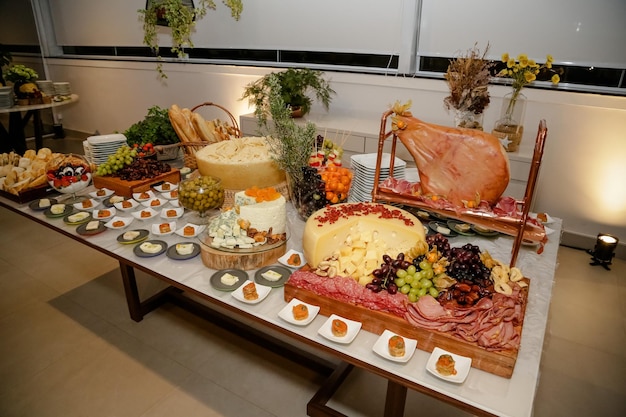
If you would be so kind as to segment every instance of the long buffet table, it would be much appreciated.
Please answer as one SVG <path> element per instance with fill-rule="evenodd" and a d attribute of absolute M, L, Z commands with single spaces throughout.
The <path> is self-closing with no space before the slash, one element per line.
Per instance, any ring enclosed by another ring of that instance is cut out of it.
<path fill-rule="evenodd" d="M 184 261 L 170 260 L 165 254 L 152 258 L 140 258 L 133 254 L 133 245 L 122 245 L 115 239 L 124 231 L 110 230 L 91 236 L 78 235 L 75 226 L 66 225 L 61 218 L 48 218 L 41 212 L 32 210 L 28 207 L 0 196 L 0 205 L 119 260 L 131 319 L 140 322 L 145 314 L 167 301 L 179 302 L 184 299 L 190 302 L 183 304 L 197 312 L 209 310 L 226 312 L 219 317 L 247 324 L 245 328 L 263 338 L 264 334 L 278 334 L 281 341 L 293 346 L 295 360 L 308 360 L 311 352 L 320 358 L 319 363 L 335 368 L 327 381 L 306 407 L 309 416 L 343 415 L 325 405 L 353 367 L 361 368 L 385 378 L 388 382 L 385 416 L 403 416 L 407 388 L 416 390 L 474 414 L 519 417 L 531 416 L 539 377 L 539 368 L 550 303 L 562 223 L 558 218 L 549 227 L 553 230 L 542 254 L 538 255 L 533 247 L 522 247 L 517 264 L 531 281 L 520 350 L 513 376 L 508 379 L 472 368 L 464 383 L 456 384 L 441 380 L 427 372 L 426 363 L 430 354 L 418 349 L 407 363 L 391 362 L 377 355 L 372 349 L 379 335 L 361 330 L 353 342 L 346 345 L 336 344 L 317 334 L 318 330 L 327 318 L 320 315 L 305 327 L 289 324 L 278 317 L 278 313 L 285 305 L 282 288 L 274 288 L 265 300 L 255 305 L 244 304 L 233 298 L 230 293 L 214 289 L 208 281 L 215 271 L 204 266 L 200 256 Z M 451 246 L 460 246 L 469 242 L 489 251 L 494 258 L 507 262 L 511 255 L 513 237 L 500 235 L 494 238 L 458 236 L 450 240 Z M 168 288 L 145 300 L 140 300 L 134 270 L 139 269 L 169 284 Z M 288 205 L 289 249 L 301 250 L 303 224 L 292 207 Z M 146 221 L 135 220 L 129 227 L 146 229 L 159 220 Z M 173 235 L 158 238 L 171 245 L 188 239 Z M 176 223 L 185 224 L 187 213 Z M 254 271 L 248 271 L 250 277 L 254 277 Z M 83 194 L 94 190 L 90 187 Z"/>

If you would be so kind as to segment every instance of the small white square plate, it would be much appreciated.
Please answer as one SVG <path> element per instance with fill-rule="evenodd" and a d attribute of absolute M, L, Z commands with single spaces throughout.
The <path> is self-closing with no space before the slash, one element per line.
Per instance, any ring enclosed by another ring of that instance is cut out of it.
<path fill-rule="evenodd" d="M 153 187 L 157 192 L 162 193 L 177 190 L 178 188 L 178 184 L 167 182 L 162 183 L 164 184 L 157 185 Z"/>
<path fill-rule="evenodd" d="M 471 367 L 471 358 L 466 357 L 454 354 L 437 347 L 435 347 L 426 365 L 427 370 L 432 374 L 446 381 L 457 383 L 463 383 L 467 376 Z M 436 362 L 442 354 L 447 354 L 451 355 L 455 362 L 456 375 L 446 376 L 439 373 L 436 369 Z"/>
<path fill-rule="evenodd" d="M 178 199 L 171 199 L 173 200 L 169 200 L 169 204 L 175 207 L 180 207 L 180 204 Z"/>
<path fill-rule="evenodd" d="M 319 312 L 320 308 L 319 306 L 312 305 L 299 300 L 297 298 L 293 298 L 278 314 L 280 318 L 292 324 L 303 326 L 308 325 L 316 317 Z M 307 318 L 302 320 L 296 320 L 293 315 L 293 307 L 299 304 L 303 304 L 307 307 L 309 314 Z"/>
<path fill-rule="evenodd" d="M 206 228 L 206 225 L 197 225 L 190 223 L 188 223 L 174 232 L 180 236 L 189 238 L 194 237 L 195 237 L 200 233 Z M 190 235 L 185 235 L 184 231 L 186 227 L 191 227 L 194 229 L 194 233 Z"/>
<path fill-rule="evenodd" d="M 104 224 L 107 228 L 119 230 L 124 228 L 131 224 L 134 219 L 131 217 L 125 217 L 116 216 Z M 114 224 L 118 222 L 122 222 L 124 224 L 122 225 L 116 225 Z"/>
<path fill-rule="evenodd" d="M 172 190 L 174 191 L 169 191 L 163 192 L 160 194 L 162 198 L 164 198 L 168 200 L 178 199 L 178 191 L 176 190 Z"/>
<path fill-rule="evenodd" d="M 302 253 L 291 249 L 284 255 L 278 259 L 278 262 L 290 268 L 299 268 L 305 265 L 306 261 Z M 300 258 L 300 264 L 296 265 L 289 264 L 288 261 L 290 257 L 295 254 L 298 254 Z"/>
<path fill-rule="evenodd" d="M 239 301 L 249 304 L 256 304 L 260 302 L 270 294 L 271 288 L 266 286 L 257 284 L 255 283 L 258 295 L 258 298 L 254 300 L 248 300 L 244 298 L 243 293 L 243 288 L 250 283 L 254 282 L 250 280 L 248 280 L 239 287 L 232 292 L 232 296 Z"/>
<path fill-rule="evenodd" d="M 386 329 L 381 335 L 373 346 L 373 350 L 382 357 L 389 360 L 397 362 L 407 362 L 413 355 L 417 346 L 417 340 L 407 338 L 402 336 L 404 340 L 405 344 L 405 355 L 397 357 L 393 356 L 389 353 L 388 342 L 390 338 L 396 334 Z"/>
<path fill-rule="evenodd" d="M 318 331 L 318 334 L 334 342 L 346 344 L 351 342 L 357 335 L 361 329 L 362 323 L 355 321 L 349 320 L 339 316 L 332 314 L 324 324 L 320 328 Z M 332 334 L 332 323 L 336 318 L 345 322 L 348 328 L 346 335 L 342 337 L 338 337 Z"/>
<path fill-rule="evenodd" d="M 160 230 L 160 225 L 165 223 L 158 223 L 152 224 L 151 228 L 151 232 L 156 235 L 159 236 L 165 236 L 170 235 L 174 233 L 176 229 L 176 222 L 166 222 L 170 227 L 170 231 L 163 234 Z"/>
<path fill-rule="evenodd" d="M 182 208 L 163 208 L 160 213 L 160 217 L 166 219 L 177 219 L 181 217 L 184 213 L 184 209 Z"/>
<path fill-rule="evenodd" d="M 128 199 L 123 201 L 115 203 L 114 202 L 114 207 L 119 210 L 123 211 L 127 211 L 132 210 L 139 206 L 140 203 L 133 199 Z"/>
<path fill-rule="evenodd" d="M 89 193 L 89 194 L 92 198 L 103 199 L 107 198 L 114 194 L 114 191 L 106 188 L 102 188 L 95 191 Z"/>
<path fill-rule="evenodd" d="M 109 208 L 105 209 L 94 210 L 92 214 L 93 219 L 100 220 L 106 220 L 111 218 L 116 215 L 116 210 L 113 206 Z"/>
<path fill-rule="evenodd" d="M 132 195 L 135 200 L 141 202 L 147 201 L 153 198 L 155 198 L 155 195 L 153 191 L 149 190 L 149 191 L 133 193 Z"/>
<path fill-rule="evenodd" d="M 150 207 L 154 209 L 162 207 L 168 203 L 168 200 L 167 200 L 163 198 L 159 198 L 155 197 L 145 201 L 142 201 L 141 204 L 146 207 Z"/>
<path fill-rule="evenodd" d="M 92 211 L 93 210 L 100 205 L 100 201 L 96 200 L 92 198 L 90 198 L 73 204 L 73 207 L 78 210 Z M 87 207 L 84 207 L 86 203 Z"/>
<path fill-rule="evenodd" d="M 131 213 L 132 216 L 138 220 L 149 220 L 155 217 L 158 213 L 158 212 L 148 207 L 147 207 Z M 142 213 L 149 213 L 149 216 L 144 214 Z"/>

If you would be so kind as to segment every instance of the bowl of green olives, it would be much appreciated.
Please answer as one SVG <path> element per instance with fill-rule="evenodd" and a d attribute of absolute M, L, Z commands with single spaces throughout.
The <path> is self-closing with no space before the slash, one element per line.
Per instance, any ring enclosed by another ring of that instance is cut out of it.
<path fill-rule="evenodd" d="M 178 190 L 178 198 L 180 206 L 197 213 L 198 218 L 191 223 L 203 224 L 208 222 L 208 213 L 213 210 L 219 209 L 224 203 L 224 188 L 220 178 L 209 176 L 202 176 L 184 180 L 180 182 Z"/>

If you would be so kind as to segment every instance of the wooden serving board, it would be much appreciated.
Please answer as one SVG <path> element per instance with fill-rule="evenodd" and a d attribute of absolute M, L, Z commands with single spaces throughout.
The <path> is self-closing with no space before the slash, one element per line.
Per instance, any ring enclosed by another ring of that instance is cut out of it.
<path fill-rule="evenodd" d="M 285 244 L 279 246 L 271 249 L 258 252 L 248 253 L 236 253 L 221 251 L 208 246 L 202 243 L 201 252 L 201 257 L 204 264 L 208 268 L 220 270 L 232 268 L 246 270 L 252 270 L 276 263 L 278 259 L 286 253 L 287 246 L 285 241 Z"/>
<path fill-rule="evenodd" d="M 168 172 L 153 178 L 133 181 L 126 181 L 119 178 L 106 176 L 93 176 L 93 185 L 97 188 L 106 188 L 114 191 L 118 195 L 128 197 L 132 197 L 133 193 L 148 191 L 151 187 L 167 181 L 175 184 L 180 182 L 180 170 L 173 168 Z"/>
<path fill-rule="evenodd" d="M 418 340 L 417 348 L 431 353 L 436 346 L 448 351 L 460 355 L 472 358 L 472 367 L 503 377 L 508 378 L 512 376 L 518 354 L 518 350 L 496 351 L 488 351 L 474 343 L 470 343 L 441 332 L 419 328 L 411 325 L 404 319 L 389 313 L 375 311 L 359 306 L 338 301 L 292 285 L 287 281 L 284 287 L 284 297 L 287 302 L 294 298 L 320 307 L 320 314 L 327 316 L 334 314 L 363 323 L 361 328 L 376 334 L 382 334 L 385 329 L 405 337 Z M 524 310 L 527 303 L 525 301 Z"/>
<path fill-rule="evenodd" d="M 56 191 L 47 184 L 39 187 L 27 189 L 20 192 L 16 195 L 0 189 L 0 196 L 2 196 L 18 203 L 26 203 L 32 201 L 36 199 L 42 198 L 51 193 Z"/>

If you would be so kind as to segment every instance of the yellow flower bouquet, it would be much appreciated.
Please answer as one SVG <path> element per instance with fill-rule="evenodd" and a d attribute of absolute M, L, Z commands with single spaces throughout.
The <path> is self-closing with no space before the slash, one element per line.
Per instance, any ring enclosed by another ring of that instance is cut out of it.
<path fill-rule="evenodd" d="M 553 58 L 551 55 L 547 55 L 545 64 L 541 65 L 537 64 L 534 60 L 528 58 L 527 54 L 521 54 L 516 58 L 510 57 L 508 53 L 502 54 L 502 62 L 506 64 L 506 68 L 502 69 L 497 75 L 499 77 L 507 77 L 513 80 L 512 86 L 513 90 L 513 94 L 509 105 L 510 109 L 505 113 L 509 116 L 512 115 L 515 104 L 523 87 L 531 83 L 536 80 L 538 75 L 543 71 L 552 69 Z M 560 83 L 560 78 L 557 73 L 553 73 L 551 80 L 554 85 Z"/>
<path fill-rule="evenodd" d="M 521 93 L 522 88 L 536 80 L 547 73 L 552 73 L 551 80 L 554 85 L 558 84 L 560 80 L 559 74 L 552 69 L 553 58 L 551 55 L 547 55 L 545 64 L 540 65 L 530 58 L 525 54 L 520 54 L 515 58 L 506 53 L 502 55 L 502 61 L 507 66 L 497 73 L 496 76 L 510 78 L 512 81 L 512 93 L 508 94 L 505 98 L 500 118 L 496 123 L 492 133 L 499 138 L 505 149 L 510 152 L 514 152 L 518 150 L 523 133 L 523 118 L 525 98 Z"/>

